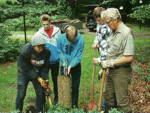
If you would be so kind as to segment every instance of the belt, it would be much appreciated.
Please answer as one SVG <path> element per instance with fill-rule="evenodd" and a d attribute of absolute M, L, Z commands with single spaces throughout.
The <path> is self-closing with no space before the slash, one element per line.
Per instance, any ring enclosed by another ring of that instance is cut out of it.
<path fill-rule="evenodd" d="M 127 68 L 131 67 L 131 63 L 127 63 L 129 64 L 126 64 L 118 66 L 111 67 L 108 69 L 114 69 L 123 68 Z"/>

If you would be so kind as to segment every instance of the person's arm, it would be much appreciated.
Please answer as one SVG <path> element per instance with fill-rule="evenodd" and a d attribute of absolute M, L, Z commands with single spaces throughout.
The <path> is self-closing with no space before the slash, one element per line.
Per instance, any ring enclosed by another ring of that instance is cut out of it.
<path fill-rule="evenodd" d="M 51 54 L 49 50 L 46 50 L 45 54 L 46 56 L 44 64 L 42 67 L 42 69 L 40 71 L 40 75 L 39 76 L 43 78 L 45 80 L 49 79 L 48 78 L 49 66 L 49 62 L 50 54 Z"/>
<path fill-rule="evenodd" d="M 82 57 L 84 48 L 84 40 L 81 38 L 73 51 L 72 50 L 71 57 L 72 59 L 69 65 L 69 67 L 72 67 L 70 68 L 74 67 L 81 62 Z"/>
<path fill-rule="evenodd" d="M 67 59 L 65 54 L 63 50 L 63 43 L 64 43 L 62 39 L 63 38 L 61 34 L 57 40 L 58 53 L 61 65 L 62 66 L 67 66 L 69 64 L 66 64 Z"/>
<path fill-rule="evenodd" d="M 30 48 L 29 44 L 25 45 L 21 50 L 21 52 L 18 59 L 17 64 L 18 68 L 20 72 L 25 73 L 29 72 L 29 68 L 30 70 L 32 68 L 32 64 L 30 62 Z"/>
<path fill-rule="evenodd" d="M 56 39 L 56 40 L 60 37 L 61 33 L 61 31 L 60 28 L 57 32 L 56 37 L 55 35 Z"/>
<path fill-rule="evenodd" d="M 92 47 L 92 48 L 96 49 L 99 48 L 99 44 L 98 37 L 96 36 L 93 42 Z"/>
<path fill-rule="evenodd" d="M 117 66 L 123 65 L 131 62 L 135 59 L 134 58 L 133 56 L 123 56 L 121 57 L 113 60 L 109 60 L 103 61 L 101 63 L 102 67 L 105 68 Z"/>
<path fill-rule="evenodd" d="M 98 31 L 100 26 L 97 25 L 96 31 L 96 35 L 92 45 L 92 48 L 97 49 L 99 48 L 99 40 L 100 36 L 99 31 Z"/>
<path fill-rule="evenodd" d="M 133 55 L 134 57 L 134 40 L 132 35 L 129 35 L 127 38 L 124 50 L 123 55 L 124 56 L 114 59 L 112 59 L 104 61 L 101 63 L 104 68 L 116 66 L 118 66 L 132 62 L 134 59 Z"/>

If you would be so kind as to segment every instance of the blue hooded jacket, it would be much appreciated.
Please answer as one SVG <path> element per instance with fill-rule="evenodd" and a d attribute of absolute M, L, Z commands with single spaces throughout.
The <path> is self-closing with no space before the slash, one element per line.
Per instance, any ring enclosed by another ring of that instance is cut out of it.
<path fill-rule="evenodd" d="M 49 60 L 51 64 L 53 64 L 59 61 L 58 48 L 55 46 L 49 43 L 46 43 L 45 46 L 46 46 L 48 50 L 50 50 L 52 54 L 51 55 L 50 59 Z"/>
<path fill-rule="evenodd" d="M 67 39 L 66 33 L 62 34 L 58 37 L 57 44 L 60 61 L 60 63 L 62 66 L 73 67 L 74 67 L 81 62 L 82 57 L 83 53 L 84 46 L 84 42 L 83 38 L 79 32 L 78 33 L 76 39 L 73 43 L 69 42 Z"/>

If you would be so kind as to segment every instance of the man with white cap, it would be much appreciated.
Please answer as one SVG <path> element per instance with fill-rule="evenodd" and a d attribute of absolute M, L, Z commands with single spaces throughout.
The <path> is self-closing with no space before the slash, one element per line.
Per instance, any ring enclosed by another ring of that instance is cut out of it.
<path fill-rule="evenodd" d="M 129 105 L 128 94 L 128 87 L 130 83 L 131 77 L 131 70 L 132 72 L 131 65 L 132 60 L 133 62 L 134 50 L 134 40 L 133 35 L 131 29 L 124 24 L 121 19 L 121 16 L 117 8 L 109 8 L 108 9 L 104 11 L 101 13 L 101 17 L 112 30 L 113 31 L 110 37 L 108 44 L 109 47 L 106 54 L 106 59 L 105 61 L 93 62 L 95 63 L 99 63 L 101 64 L 103 68 L 109 68 L 109 74 L 106 78 L 106 81 L 105 98 L 107 102 L 107 109 L 106 111 L 110 109 L 111 108 L 116 107 L 121 111 L 127 113 L 131 113 L 131 109 Z"/>
<path fill-rule="evenodd" d="M 45 103 L 45 99 L 44 90 L 42 87 L 44 87 L 44 84 L 40 84 L 38 81 L 38 78 L 43 78 L 41 79 L 47 80 L 48 78 L 48 71 L 49 69 L 48 64 L 50 53 L 50 51 L 46 49 L 44 45 L 46 41 L 45 40 L 41 35 L 37 34 L 35 34 L 32 39 L 32 41 L 28 43 L 22 48 L 17 64 L 18 68 L 17 91 L 16 105 L 16 109 L 20 111 L 21 113 L 23 110 L 23 102 L 25 97 L 28 84 L 31 81 L 34 87 L 36 95 L 36 108 L 37 112 L 43 112 L 43 108 Z"/>

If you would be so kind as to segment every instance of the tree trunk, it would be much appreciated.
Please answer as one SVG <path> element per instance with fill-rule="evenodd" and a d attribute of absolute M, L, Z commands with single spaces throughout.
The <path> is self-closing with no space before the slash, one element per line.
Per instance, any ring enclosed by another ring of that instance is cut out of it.
<path fill-rule="evenodd" d="M 72 102 L 71 93 L 72 92 L 71 87 L 72 81 L 71 83 L 71 78 L 68 76 L 63 75 L 59 75 L 58 78 L 58 103 L 63 106 L 69 108 L 72 106 Z"/>

